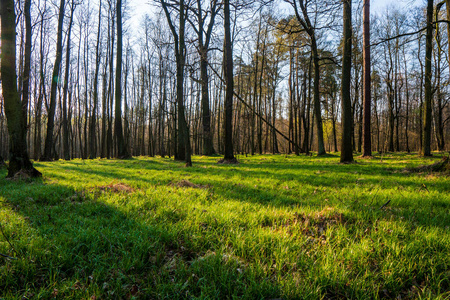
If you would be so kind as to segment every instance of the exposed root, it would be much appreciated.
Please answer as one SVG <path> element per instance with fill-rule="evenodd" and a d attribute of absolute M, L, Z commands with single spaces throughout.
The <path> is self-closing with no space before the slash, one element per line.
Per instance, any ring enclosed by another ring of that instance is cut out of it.
<path fill-rule="evenodd" d="M 30 168 L 32 169 L 21 169 L 13 175 L 8 174 L 8 178 L 7 179 L 14 181 L 28 180 L 33 178 L 37 178 L 42 176 L 41 172 L 40 172 L 34 168 Z"/>

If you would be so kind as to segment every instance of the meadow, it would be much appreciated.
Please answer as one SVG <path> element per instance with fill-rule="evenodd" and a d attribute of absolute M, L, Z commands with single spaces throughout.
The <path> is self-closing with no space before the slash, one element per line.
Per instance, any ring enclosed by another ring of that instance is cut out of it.
<path fill-rule="evenodd" d="M 404 169 L 437 162 L 442 155 L 427 158 L 405 153 L 380 156 L 371 159 L 358 159 L 356 164 L 341 165 L 337 154 L 324 157 L 284 155 L 238 156 L 239 165 L 217 165 L 218 157 L 193 157 L 193 168 L 167 158 L 140 157 L 127 160 L 82 160 L 47 162 L 35 162 L 35 167 L 45 175 L 37 180 L 6 180 L 6 169 L 0 170 L 0 260 L 0 299 L 316 299 L 450 299 L 450 182 L 448 174 L 425 172 L 408 172 Z"/>

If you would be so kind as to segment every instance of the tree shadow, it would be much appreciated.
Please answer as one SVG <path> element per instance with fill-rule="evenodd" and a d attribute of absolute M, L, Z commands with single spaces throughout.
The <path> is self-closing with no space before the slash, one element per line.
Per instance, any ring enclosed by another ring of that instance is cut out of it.
<path fill-rule="evenodd" d="M 17 253 L 8 253 L 20 257 L 20 262 L 0 261 L 0 267 L 12 271 L 0 279 L 0 289 L 9 295 L 15 294 L 28 297 L 32 294 L 51 299 L 56 282 L 58 296 L 88 298 L 94 294 L 103 298 L 125 298 L 133 296 L 144 298 L 191 298 L 214 294 L 216 298 L 275 298 L 280 296 L 282 289 L 276 279 L 267 276 L 262 268 L 249 268 L 242 273 L 243 264 L 237 260 L 223 259 L 224 249 L 233 250 L 234 245 L 224 244 L 217 224 L 210 217 L 211 225 L 197 219 L 199 229 L 195 231 L 181 224 L 196 213 L 165 207 L 164 201 L 130 207 L 123 204 L 148 198 L 144 191 L 111 193 L 97 189 L 98 182 L 121 180 L 128 181 L 138 188 L 142 185 L 148 188 L 170 184 L 172 180 L 187 179 L 207 187 L 207 193 L 227 200 L 295 210 L 304 206 L 319 210 L 326 206 L 334 205 L 373 217 L 368 220 L 352 220 L 371 223 L 375 220 L 397 220 L 410 223 L 411 227 L 419 226 L 443 228 L 449 224 L 448 214 L 449 204 L 441 199 L 434 199 L 432 212 L 428 207 L 400 207 L 394 203 L 386 210 L 378 210 L 379 206 L 363 200 L 356 202 L 343 200 L 341 207 L 338 200 L 318 201 L 313 193 L 323 193 L 324 197 L 334 193 L 334 188 L 340 185 L 360 184 L 375 185 L 380 182 L 366 165 L 305 165 L 293 163 L 288 171 L 283 164 L 270 164 L 271 173 L 264 164 L 245 162 L 236 166 L 220 166 L 213 162 L 198 162 L 194 168 L 184 168 L 181 164 L 168 160 L 135 160 L 122 161 L 99 160 L 96 167 L 88 167 L 81 161 L 50 165 L 54 172 L 47 168 L 46 178 L 29 182 L 14 182 L 0 179 L 0 187 L 3 209 L 19 220 L 5 228 L 8 234 L 15 235 L 13 242 Z M 345 287 L 328 279 L 324 293 L 331 297 L 339 297 L 340 293 L 365 294 L 357 287 Z M 269 175 L 281 185 L 271 189 L 261 181 Z M 393 182 L 403 175 L 378 168 L 391 179 L 385 182 Z M 77 180 L 72 186 L 57 184 L 57 180 Z M 413 188 L 416 184 L 411 177 L 405 181 L 405 186 Z M 214 243 L 204 234 L 214 230 Z M 307 182 L 309 188 L 302 194 L 301 186 Z M 83 174 L 82 178 L 74 179 L 71 173 Z M 368 176 L 361 182 L 356 182 L 359 176 Z M 309 174 L 301 179 L 296 172 Z M 290 183 L 297 184 L 297 189 L 289 188 Z M 355 166 L 359 174 L 351 173 Z M 164 207 L 163 214 L 155 212 Z M 140 173 L 128 171 L 138 168 Z M 339 294 L 332 294 L 335 287 Z M 168 172 L 171 176 L 160 176 Z M 82 188 L 74 188 L 78 183 Z M 182 187 L 172 189 L 192 189 Z M 314 180 L 319 175 L 322 179 Z M 287 183 L 288 189 L 282 188 Z"/>
<path fill-rule="evenodd" d="M 152 214 L 158 207 L 154 206 L 148 209 L 128 210 L 114 202 L 104 201 L 108 197 L 120 202 L 142 196 L 128 193 L 114 193 L 98 191 L 76 190 L 72 187 L 48 182 L 44 180 L 34 180 L 30 182 L 16 182 L 0 179 L 0 213 L 10 216 L 2 221 L 2 226 L 14 249 L 1 242 L 0 250 L 18 258 L 18 260 L 0 260 L 0 268 L 9 270 L 0 276 L 0 297 L 51 298 L 88 298 L 93 296 L 110 299 L 151 298 L 176 299 L 198 297 L 213 292 L 219 298 L 245 297 L 249 299 L 258 294 L 265 298 L 279 296 L 280 291 L 276 284 L 264 276 L 263 272 L 254 270 L 241 274 L 237 269 L 237 262 L 222 260 L 221 245 L 213 245 L 204 241 L 200 243 L 192 240 L 192 232 L 177 225 L 182 219 L 173 217 L 173 212 L 168 211 L 163 214 L 164 222 L 151 218 Z M 135 217 L 143 213 L 148 214 L 148 219 Z"/>

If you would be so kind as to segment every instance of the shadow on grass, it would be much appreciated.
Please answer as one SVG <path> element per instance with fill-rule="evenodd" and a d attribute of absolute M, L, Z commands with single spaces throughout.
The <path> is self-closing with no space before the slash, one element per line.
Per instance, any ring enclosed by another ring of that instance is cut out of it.
<path fill-rule="evenodd" d="M 116 197 L 125 200 L 129 195 L 122 193 L 117 194 L 79 191 L 67 186 L 47 183 L 41 179 L 30 182 L 14 182 L 0 179 L 0 208 L 9 216 L 4 227 L 16 251 L 17 261 L 0 260 L 0 268 L 7 271 L 0 274 L 0 298 L 64 298 L 68 297 L 81 298 L 93 297 L 115 299 L 143 298 L 174 299 L 200 297 L 230 298 L 237 297 L 251 299 L 256 295 L 260 298 L 273 298 L 279 296 L 279 288 L 260 271 L 250 270 L 244 273 L 238 271 L 235 263 L 223 260 L 219 249 L 210 248 L 209 243 L 195 244 L 190 240 L 191 232 L 174 228 L 168 223 L 157 224 L 153 219 L 145 222 L 114 206 L 106 204 L 105 197 Z M 201 256 L 218 252 L 205 258 Z"/>
<path fill-rule="evenodd" d="M 298 163 L 294 157 L 289 157 L 282 163 L 264 155 L 259 162 L 244 160 L 240 165 L 218 165 L 213 161 L 206 161 L 197 162 L 194 168 L 184 168 L 182 164 L 169 159 L 135 160 L 131 161 L 109 160 L 99 160 L 96 168 L 87 168 L 83 161 L 59 165 L 58 167 L 67 171 L 85 174 L 84 180 L 98 177 L 113 180 L 127 180 L 138 186 L 155 186 L 168 185 L 174 180 L 189 179 L 198 184 L 207 185 L 217 196 L 238 201 L 274 207 L 309 207 L 320 210 L 326 206 L 334 205 L 383 219 L 395 217 L 411 223 L 412 227 L 421 226 L 432 226 L 446 228 L 450 222 L 450 203 L 439 198 L 434 198 L 424 203 L 419 198 L 416 204 L 409 199 L 403 199 L 402 190 L 418 192 L 413 196 L 425 195 L 434 190 L 440 193 L 445 192 L 445 185 L 435 186 L 423 189 L 423 182 L 418 181 L 414 175 L 400 173 L 401 167 L 393 171 L 384 164 L 361 163 L 349 165 L 338 164 L 336 157 L 312 157 Z M 366 187 L 373 190 L 373 195 L 344 194 Z M 387 213 L 378 210 L 387 200 L 392 200 Z M 261 181 L 268 178 L 279 185 L 274 187 L 265 186 Z M 393 194 L 377 197 L 377 193 L 385 188 Z M 140 169 L 137 176 L 126 170 Z M 288 189 L 291 182 L 295 185 L 295 189 Z M 171 176 L 158 176 L 160 172 Z M 321 164 L 310 164 L 317 161 Z M 415 157 L 406 153 L 405 156 Z M 289 164 L 286 169 L 286 160 Z"/>
<path fill-rule="evenodd" d="M 329 205 L 313 192 L 322 193 L 326 189 L 330 189 L 324 196 L 334 192 L 334 188 L 347 185 L 356 186 L 359 176 L 367 176 L 362 184 L 373 185 L 379 184 L 378 171 L 392 183 L 403 175 L 384 170 L 384 165 L 373 169 L 363 163 L 359 165 L 322 164 L 323 160 L 312 158 L 303 164 L 293 161 L 289 168 L 275 161 L 262 160 L 262 164 L 246 161 L 239 165 L 219 166 L 214 162 L 201 162 L 192 168 L 185 168 L 180 164 L 167 159 L 149 160 L 136 159 L 124 161 L 112 160 L 98 160 L 93 167 L 81 161 L 53 164 L 48 169 L 46 181 L 39 180 L 28 183 L 17 183 L 0 179 L 1 196 L 6 200 L 2 208 L 21 219 L 17 227 L 7 227 L 8 233 L 15 232 L 16 236 L 13 241 L 20 258 L 18 262 L 1 261 L 0 266 L 10 271 L 0 274 L 0 290 L 8 295 L 30 296 L 32 292 L 43 298 L 50 298 L 57 288 L 60 297 L 89 297 L 93 295 L 104 298 L 126 298 L 132 296 L 147 298 L 171 299 L 200 297 L 219 298 L 275 298 L 283 295 L 276 279 L 269 276 L 262 266 L 250 266 L 243 272 L 238 262 L 223 260 L 221 250 L 236 245 L 220 244 L 220 234 L 214 237 L 216 244 L 202 236 L 202 231 L 194 233 L 200 236 L 194 239 L 192 229 L 176 226 L 178 221 L 189 216 L 189 212 L 168 211 L 165 219 L 153 219 L 151 211 L 159 208 L 143 208 L 135 213 L 119 204 L 138 199 L 126 193 L 112 194 L 89 190 L 99 182 L 122 180 L 150 189 L 162 185 L 166 186 L 173 180 L 189 179 L 198 184 L 208 185 L 211 192 L 221 199 L 281 208 L 307 206 L 317 210 Z M 430 211 L 426 208 L 415 210 L 415 219 L 410 218 L 411 209 L 403 207 L 394 216 L 412 224 L 441 227 L 448 223 L 441 213 L 430 217 Z M 315 284 L 316 294 L 331 297 L 365 294 L 357 287 L 347 287 L 340 282 L 322 278 L 323 282 Z M 344 202 L 347 208 L 381 219 L 392 220 L 393 212 L 374 212 L 374 207 L 365 207 L 362 203 Z M 291 181 L 306 189 L 300 198 L 301 189 L 280 191 L 280 186 L 272 189 L 257 182 L 270 176 L 281 185 Z M 78 180 L 83 189 L 77 189 L 55 183 L 55 178 L 71 181 L 71 173 L 84 174 Z M 436 198 L 432 204 L 443 211 L 448 210 L 449 204 Z M 405 186 L 415 187 L 412 176 L 404 182 Z M 106 197 L 113 197 L 114 201 L 108 204 Z M 258 246 L 270 248 L 270 243 Z M 308 164 L 314 161 L 321 164 Z M 135 215 L 143 213 L 144 217 Z"/>

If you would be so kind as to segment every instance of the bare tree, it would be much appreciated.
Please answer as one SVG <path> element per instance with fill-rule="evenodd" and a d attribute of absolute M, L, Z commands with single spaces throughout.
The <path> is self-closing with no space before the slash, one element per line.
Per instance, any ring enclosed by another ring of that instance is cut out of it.
<path fill-rule="evenodd" d="M 225 104 L 224 129 L 225 127 L 225 144 L 224 161 L 235 161 L 233 150 L 232 129 L 232 115 L 234 83 L 233 74 L 233 57 L 231 37 L 230 7 L 229 0 L 224 0 L 224 29 L 225 33 L 224 42 L 224 69 L 226 88 L 225 101 L 224 106 Z"/>
<path fill-rule="evenodd" d="M 371 137 L 371 67 L 370 44 L 370 0 L 364 0 L 363 17 L 364 28 L 363 29 L 364 41 L 363 58 L 364 62 L 363 67 L 363 78 L 364 85 L 363 89 L 364 103 L 364 137 L 363 156 L 368 157 L 372 156 Z"/>
<path fill-rule="evenodd" d="M 27 125 L 27 103 L 21 102 L 17 88 L 16 61 L 16 20 L 15 9 L 13 0 L 1 0 L 0 4 L 1 20 L 1 67 L 0 72 L 2 76 L 2 89 L 6 116 L 10 140 L 9 147 L 9 154 L 8 177 L 12 177 L 19 173 L 32 177 L 38 177 L 42 174 L 34 168 L 29 158 L 26 139 Z M 25 9 L 26 19 L 30 17 L 30 2 L 28 2 Z M 26 23 L 31 24 L 30 19 Z M 30 37 L 27 41 L 32 42 Z"/>
<path fill-rule="evenodd" d="M 56 107 L 57 87 L 59 80 L 60 67 L 62 58 L 62 44 L 63 24 L 65 8 L 65 0 L 61 0 L 59 8 L 58 27 L 57 38 L 56 53 L 54 66 L 53 70 L 52 79 L 50 99 L 50 103 L 48 111 L 47 132 L 43 156 L 41 158 L 42 161 L 49 161 L 53 159 L 54 155 L 53 151 L 54 143 L 54 135 L 55 115 Z"/>
<path fill-rule="evenodd" d="M 353 162 L 352 133 L 352 128 L 353 124 L 352 120 L 351 103 L 351 95 L 350 91 L 351 81 L 351 66 L 352 32 L 351 0 L 343 0 L 343 19 L 344 23 L 343 32 L 343 53 L 342 72 L 341 95 L 342 117 L 342 129 L 341 152 L 340 159 L 341 163 Z"/>
<path fill-rule="evenodd" d="M 426 45 L 425 68 L 425 98 L 423 110 L 423 137 L 421 153 L 424 156 L 431 156 L 431 135 L 432 127 L 431 129 L 432 107 L 432 87 L 431 83 L 432 69 L 431 61 L 432 57 L 432 53 L 433 25 L 433 0 L 427 0 L 427 16 L 426 39 Z"/>
<path fill-rule="evenodd" d="M 117 4 L 116 8 L 117 12 L 117 44 L 116 65 L 115 98 L 115 118 L 114 135 L 117 146 L 117 158 L 129 158 L 130 156 L 126 147 L 123 133 L 122 118 L 122 60 L 123 44 L 122 39 L 123 35 L 122 28 L 122 0 L 117 0 Z"/>
<path fill-rule="evenodd" d="M 90 132 L 89 137 L 89 143 L 90 153 L 89 158 L 94 159 L 97 155 L 96 130 L 96 119 L 98 103 L 98 81 L 101 57 L 100 56 L 101 34 L 101 23 L 102 1 L 100 0 L 99 3 L 98 26 L 96 47 L 95 68 L 94 80 L 93 85 L 93 106 L 91 114 L 90 124 L 89 128 Z"/>
<path fill-rule="evenodd" d="M 201 0 L 197 0 L 197 9 L 195 12 L 198 24 L 198 29 L 193 26 L 194 30 L 196 31 L 198 38 L 198 50 L 200 57 L 201 97 L 202 117 L 203 149 L 203 155 L 211 155 L 215 153 L 212 136 L 211 127 L 211 112 L 209 104 L 209 89 L 208 66 L 208 52 L 216 16 L 220 9 L 220 4 L 217 3 L 217 0 L 212 0 L 210 3 L 209 10 L 205 13 L 203 13 L 202 2 Z M 205 20 L 209 14 L 209 22 L 205 29 Z"/>
<path fill-rule="evenodd" d="M 319 60 L 320 60 L 315 30 L 316 30 L 309 17 L 308 10 L 308 6 L 309 1 L 301 0 L 293 0 L 292 4 L 294 8 L 296 17 L 300 24 L 310 37 L 311 49 L 313 58 L 314 68 L 314 113 L 316 124 L 317 129 L 318 147 L 318 155 L 322 155 L 326 154 L 324 145 L 323 132 L 323 128 L 321 111 L 320 96 L 320 67 Z M 302 16 L 300 15 L 298 6 L 300 6 Z"/>
<path fill-rule="evenodd" d="M 69 23 L 67 31 L 67 41 L 65 75 L 63 91 L 63 150 L 64 160 L 70 160 L 69 137 L 70 132 L 68 120 L 68 111 L 67 102 L 69 79 L 70 64 L 71 44 L 71 36 L 73 20 L 74 13 L 76 5 L 75 1 L 73 0 L 71 2 Z"/>
<path fill-rule="evenodd" d="M 184 0 L 180 0 L 178 4 L 171 5 L 172 8 L 176 6 L 179 14 L 179 33 L 173 24 L 169 10 L 169 6 L 167 2 L 163 0 L 159 0 L 163 9 L 170 29 L 174 39 L 175 53 L 177 69 L 176 74 L 177 83 L 176 85 L 178 128 L 177 151 L 175 157 L 177 160 L 186 160 L 186 166 L 192 166 L 191 157 L 191 151 L 189 131 L 185 116 L 184 95 L 184 72 L 186 60 L 186 50 L 185 35 L 187 7 Z"/>

